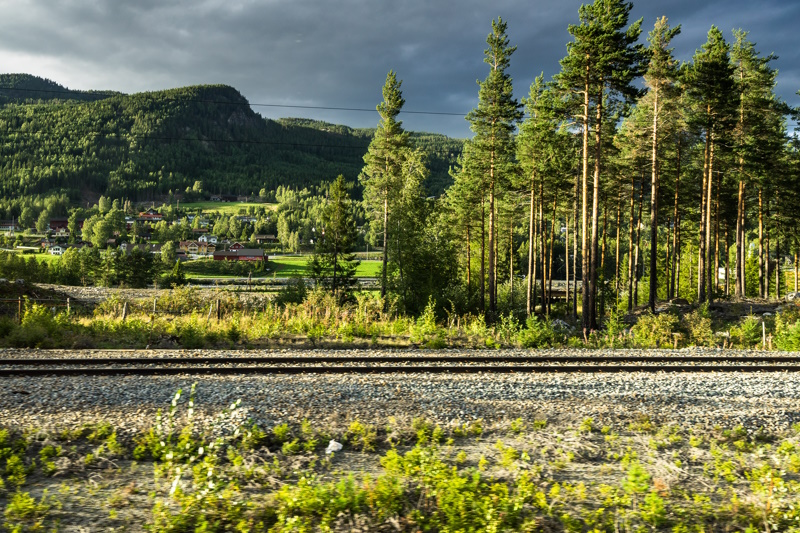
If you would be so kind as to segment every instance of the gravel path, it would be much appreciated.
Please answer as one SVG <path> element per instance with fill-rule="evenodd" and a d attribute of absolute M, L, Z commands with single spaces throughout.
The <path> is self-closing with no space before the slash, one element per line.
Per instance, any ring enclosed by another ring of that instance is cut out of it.
<path fill-rule="evenodd" d="M 321 423 L 346 423 L 355 419 L 383 425 L 391 415 L 403 420 L 420 416 L 445 425 L 483 418 L 489 424 L 519 417 L 572 423 L 592 416 L 597 423 L 617 423 L 646 414 L 656 422 L 674 422 L 690 426 L 731 428 L 740 424 L 752 429 L 780 430 L 800 421 L 800 373 L 743 374 L 730 372 L 699 374 L 649 374 L 632 372 L 617 374 L 564 374 L 442 375 L 438 374 L 250 376 L 77 377 L 4 378 L 0 385 L 0 425 L 32 428 L 62 428 L 104 420 L 131 432 L 152 426 L 157 409 L 166 407 L 179 387 L 186 391 L 197 381 L 197 405 L 206 421 L 240 398 L 243 413 L 267 427 L 280 422 L 298 422 L 304 418 Z M 0 358 L 33 357 L 109 357 L 127 353 L 132 356 L 225 355 L 235 357 L 242 352 L 179 351 L 159 352 L 1 350 Z M 708 350 L 648 351 L 649 355 L 761 355 L 765 353 Z M 394 350 L 359 351 L 358 355 L 431 355 L 432 351 Z M 354 351 L 269 351 L 273 355 L 345 355 Z M 536 351 L 511 350 L 469 353 L 501 355 L 536 355 Z M 583 350 L 548 350 L 539 353 L 566 355 L 587 355 Z M 613 351 L 614 355 L 639 355 L 643 350 Z M 446 355 L 460 355 L 463 350 L 446 350 Z M 611 351 L 589 352 L 610 355 Z"/>

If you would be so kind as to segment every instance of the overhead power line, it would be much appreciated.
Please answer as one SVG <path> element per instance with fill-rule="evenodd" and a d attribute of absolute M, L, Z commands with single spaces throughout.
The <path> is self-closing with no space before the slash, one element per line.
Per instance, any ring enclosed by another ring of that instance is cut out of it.
<path fill-rule="evenodd" d="M 256 107 L 285 108 L 342 111 L 367 112 L 376 112 L 375 108 L 366 108 L 323 106 L 259 103 L 246 103 L 214 100 L 163 98 L 164 100 L 227 105 Z M 27 88 L 5 87 L 0 87 L 0 90 L 60 94 L 77 94 L 87 96 L 130 96 L 124 93 L 114 92 L 103 92 L 60 90 L 32 89 Z M 461 113 L 426 111 L 402 110 L 400 113 L 426 115 L 452 116 L 465 117 L 467 113 Z"/>
<path fill-rule="evenodd" d="M 105 139 L 112 140 L 129 141 L 134 139 L 142 140 L 186 142 L 200 142 L 230 144 L 265 145 L 270 146 L 304 148 L 329 148 L 358 150 L 364 152 L 368 149 L 368 142 L 363 145 L 346 145 L 338 144 L 306 143 L 271 141 L 227 139 L 157 136 L 133 134 L 123 134 L 119 135 L 91 132 L 86 134 Z M 5 129 L 0 133 L 30 136 L 44 135 L 48 136 L 57 135 L 53 132 L 11 130 Z M 456 150 L 429 148 L 427 152 L 447 154 L 453 154 Z M 2 139 L 0 139 L 0 147 L 2 147 Z"/>

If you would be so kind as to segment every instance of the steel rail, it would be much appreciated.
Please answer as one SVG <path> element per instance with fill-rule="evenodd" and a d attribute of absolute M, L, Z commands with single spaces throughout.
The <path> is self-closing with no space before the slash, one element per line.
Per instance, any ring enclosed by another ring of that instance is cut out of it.
<path fill-rule="evenodd" d="M 487 365 L 441 366 L 418 366 L 181 366 L 159 367 L 134 367 L 4 368 L 0 369 L 0 377 L 25 376 L 67 376 L 88 375 L 92 376 L 137 375 L 141 376 L 190 374 L 246 375 L 346 374 L 411 374 L 434 373 L 438 374 L 517 373 L 616 373 L 625 372 L 660 373 L 697 373 L 730 372 L 748 373 L 761 372 L 800 372 L 800 365 L 669 365 L 665 366 L 647 365 Z"/>
<path fill-rule="evenodd" d="M 562 356 L 555 355 L 539 356 L 444 356 L 422 355 L 418 356 L 291 356 L 177 357 L 115 357 L 93 358 L 15 358 L 0 359 L 0 366 L 44 366 L 111 365 L 195 365 L 255 363 L 272 365 L 288 363 L 298 364 L 343 363 L 417 363 L 421 362 L 432 363 L 649 363 L 653 362 L 664 363 L 800 363 L 800 356 L 760 356 L 756 357 L 740 356 Z"/>

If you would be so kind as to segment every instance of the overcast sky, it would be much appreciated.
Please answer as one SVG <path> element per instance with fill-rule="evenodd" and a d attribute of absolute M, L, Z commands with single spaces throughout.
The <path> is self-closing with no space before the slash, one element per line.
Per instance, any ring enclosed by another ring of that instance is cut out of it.
<path fill-rule="evenodd" d="M 510 42 L 518 47 L 510 66 L 517 96 L 525 96 L 534 77 L 543 71 L 547 78 L 557 72 L 570 37 L 566 25 L 578 22 L 579 0 L 470 0 L 448 1 L 414 0 L 0 0 L 0 72 L 28 73 L 48 78 L 72 89 L 109 89 L 128 93 L 218 82 L 236 87 L 252 103 L 373 109 L 381 99 L 381 89 L 388 71 L 394 69 L 401 80 L 407 111 L 465 113 L 477 104 L 477 80 L 485 78 L 489 70 L 482 57 L 492 20 L 499 16 L 507 20 Z M 777 53 L 778 94 L 792 106 L 800 105 L 800 47 L 798 43 L 799 0 L 637 0 L 630 20 L 643 17 L 643 41 L 658 16 L 667 15 L 671 25 L 682 24 L 682 32 L 674 42 L 676 57 L 687 61 L 702 44 L 712 23 L 722 29 L 730 42 L 732 28 L 746 29 L 762 54 Z M 302 116 L 358 127 L 375 127 L 377 112 L 317 110 L 254 106 L 254 110 L 268 117 Z M 405 129 L 437 132 L 457 137 L 472 136 L 462 116 L 402 114 Z"/>

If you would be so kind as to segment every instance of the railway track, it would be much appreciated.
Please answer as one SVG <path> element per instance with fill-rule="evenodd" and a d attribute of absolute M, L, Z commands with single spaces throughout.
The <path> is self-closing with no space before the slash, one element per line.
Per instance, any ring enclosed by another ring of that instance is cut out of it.
<path fill-rule="evenodd" d="M 240 375 L 270 374 L 275 375 L 303 374 L 448 373 L 537 373 L 664 372 L 681 373 L 720 372 L 800 372 L 800 356 L 788 356 L 579 356 L 540 355 L 532 356 L 431 356 L 427 355 L 407 356 L 347 356 L 315 356 L 147 357 L 41 358 L 18 358 L 0 359 L 0 377 L 22 376 L 131 375 L 217 374 Z"/>

